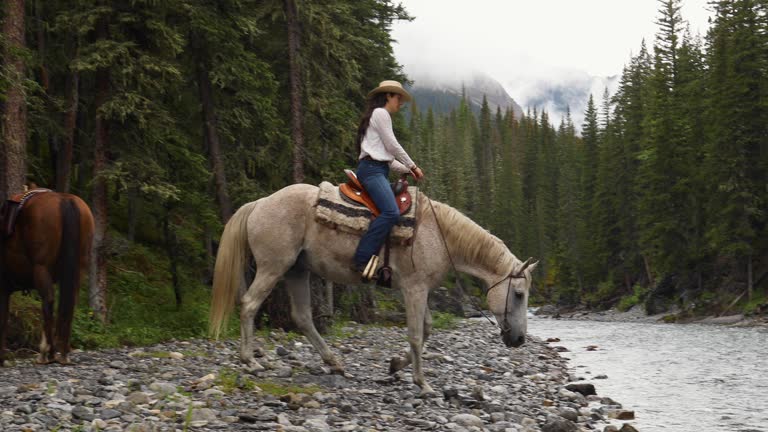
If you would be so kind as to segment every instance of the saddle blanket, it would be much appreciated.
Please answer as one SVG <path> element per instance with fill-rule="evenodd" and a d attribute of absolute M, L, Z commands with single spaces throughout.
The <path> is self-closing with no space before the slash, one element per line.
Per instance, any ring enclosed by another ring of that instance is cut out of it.
<path fill-rule="evenodd" d="M 316 204 L 316 221 L 332 228 L 359 235 L 363 234 L 367 230 L 373 214 L 365 207 L 350 203 L 341 197 L 338 187 L 328 182 L 322 182 L 319 186 L 318 198 Z M 414 199 L 410 209 L 400 217 L 399 221 L 392 229 L 391 234 L 392 244 L 406 244 L 414 235 L 416 223 L 417 199 L 417 187 L 409 186 L 409 192 Z"/>

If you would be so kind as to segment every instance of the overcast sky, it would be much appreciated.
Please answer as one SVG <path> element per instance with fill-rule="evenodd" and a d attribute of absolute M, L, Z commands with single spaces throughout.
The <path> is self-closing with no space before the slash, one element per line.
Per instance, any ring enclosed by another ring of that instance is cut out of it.
<path fill-rule="evenodd" d="M 483 72 L 495 78 L 511 91 L 532 80 L 551 79 L 556 80 L 573 73 L 584 73 L 596 76 L 619 75 L 632 54 L 637 52 L 644 37 L 650 50 L 658 27 L 655 23 L 660 5 L 657 0 L 400 0 L 415 20 L 395 23 L 392 36 L 398 41 L 394 46 L 396 58 L 415 79 L 425 73 L 447 77 L 462 77 L 473 71 Z M 689 22 L 692 32 L 704 35 L 708 27 L 707 18 L 712 14 L 707 9 L 707 0 L 683 0 L 681 16 Z M 520 95 L 510 94 L 521 103 Z"/>

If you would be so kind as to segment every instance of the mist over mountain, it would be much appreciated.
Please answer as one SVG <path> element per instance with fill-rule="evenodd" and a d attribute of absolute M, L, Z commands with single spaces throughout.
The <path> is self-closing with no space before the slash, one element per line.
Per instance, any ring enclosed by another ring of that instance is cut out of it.
<path fill-rule="evenodd" d="M 535 110 L 539 113 L 546 111 L 552 124 L 557 127 L 566 114 L 570 110 L 572 120 L 577 130 L 581 130 L 588 101 L 591 93 L 599 110 L 606 87 L 611 97 L 617 91 L 620 76 L 602 77 L 592 76 L 585 73 L 572 73 L 558 77 L 552 77 L 544 79 L 510 80 L 506 82 L 505 88 L 519 100 L 526 110 Z"/>
<path fill-rule="evenodd" d="M 523 109 L 507 92 L 499 82 L 487 75 L 477 73 L 465 79 L 455 77 L 448 79 L 427 75 L 413 78 L 414 82 L 409 91 L 413 94 L 417 107 L 422 111 L 426 111 L 430 106 L 435 113 L 447 113 L 459 106 L 462 96 L 465 95 L 472 110 L 478 112 L 482 105 L 483 96 L 486 97 L 492 112 L 499 108 L 503 112 L 511 108 L 516 118 L 520 118 L 523 113 Z"/>
<path fill-rule="evenodd" d="M 518 119 L 524 114 L 535 109 L 538 114 L 546 110 L 551 124 L 557 127 L 570 108 L 571 117 L 577 131 L 581 130 L 587 104 L 590 94 L 594 96 L 595 103 L 599 109 L 606 87 L 612 96 L 618 87 L 619 76 L 599 77 L 576 71 L 549 71 L 548 76 L 503 78 L 501 82 L 487 74 L 478 72 L 461 74 L 429 73 L 407 66 L 407 72 L 414 83 L 409 89 L 414 96 L 418 108 L 423 112 L 431 107 L 435 113 L 447 113 L 459 106 L 463 92 L 469 101 L 472 111 L 479 112 L 484 94 L 487 98 L 493 113 L 500 106 L 503 112 L 510 106 Z"/>

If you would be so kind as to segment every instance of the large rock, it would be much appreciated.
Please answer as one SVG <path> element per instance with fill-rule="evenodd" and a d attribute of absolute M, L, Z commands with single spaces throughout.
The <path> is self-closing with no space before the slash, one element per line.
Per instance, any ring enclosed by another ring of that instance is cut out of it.
<path fill-rule="evenodd" d="M 467 427 L 474 426 L 480 428 L 482 428 L 484 424 L 483 420 L 476 416 L 471 414 L 460 414 L 453 416 L 450 420 L 455 423 L 459 425 Z"/>
<path fill-rule="evenodd" d="M 464 316 L 464 312 L 463 303 L 460 296 L 456 295 L 447 288 L 442 286 L 437 289 L 429 293 L 429 308 L 433 311 L 447 312 L 457 316 Z"/>
<path fill-rule="evenodd" d="M 548 305 L 544 305 L 538 308 L 534 313 L 534 315 L 541 316 L 549 316 L 556 315 L 558 311 L 557 307 L 553 305 L 549 304 Z"/>
<path fill-rule="evenodd" d="M 570 384 L 566 385 L 566 389 L 573 392 L 579 393 L 585 396 L 593 395 L 597 395 L 595 388 L 593 384 L 585 383 L 578 383 L 574 384 Z"/>
<path fill-rule="evenodd" d="M 545 424 L 542 428 L 542 432 L 574 432 L 578 430 L 576 424 L 571 421 L 561 417 L 555 416 L 550 416 L 547 420 Z"/>

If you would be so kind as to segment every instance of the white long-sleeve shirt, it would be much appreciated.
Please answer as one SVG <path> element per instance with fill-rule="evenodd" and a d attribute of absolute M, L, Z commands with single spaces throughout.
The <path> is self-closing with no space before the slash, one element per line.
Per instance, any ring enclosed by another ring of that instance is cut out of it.
<path fill-rule="evenodd" d="M 397 140 L 393 131 L 391 116 L 387 110 L 383 108 L 376 108 L 373 112 L 364 138 L 361 144 L 361 151 L 359 159 L 369 156 L 373 159 L 379 161 L 389 162 L 390 168 L 399 173 L 407 173 L 416 166 L 410 157 Z"/>

